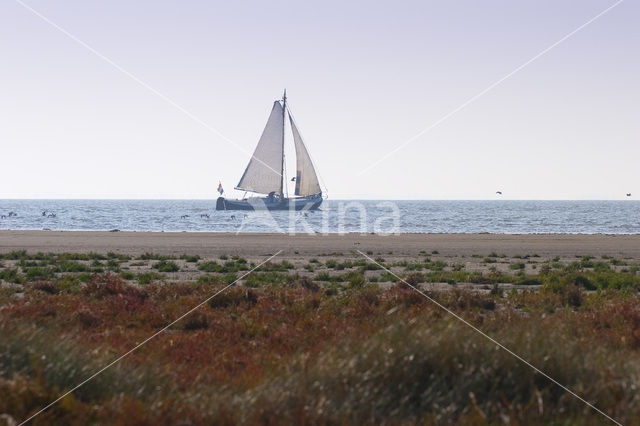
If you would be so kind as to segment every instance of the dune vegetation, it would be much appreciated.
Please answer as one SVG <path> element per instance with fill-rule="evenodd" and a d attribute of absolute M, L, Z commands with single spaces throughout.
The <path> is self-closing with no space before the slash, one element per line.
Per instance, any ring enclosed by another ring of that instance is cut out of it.
<path fill-rule="evenodd" d="M 411 261 L 399 262 L 378 258 L 375 263 L 351 256 L 316 257 L 301 262 L 277 261 L 263 266 L 35 418 L 33 424 L 471 424 L 606 424 L 609 420 L 394 277 L 400 275 L 413 286 L 442 283 L 445 288 L 424 292 L 623 424 L 640 423 L 640 310 L 638 269 L 629 260 L 578 258 L 571 260 L 539 259 L 533 269 L 530 256 L 502 260 L 496 253 L 477 257 L 484 270 L 469 270 L 463 263 L 431 259 L 427 253 Z M 201 259 L 197 256 L 166 257 L 148 254 L 136 257 L 113 254 L 31 254 L 16 252 L 0 256 L 0 422 L 22 421 L 249 270 L 255 263 L 237 256 L 224 259 Z M 492 259 L 503 262 L 501 269 L 492 268 Z"/>

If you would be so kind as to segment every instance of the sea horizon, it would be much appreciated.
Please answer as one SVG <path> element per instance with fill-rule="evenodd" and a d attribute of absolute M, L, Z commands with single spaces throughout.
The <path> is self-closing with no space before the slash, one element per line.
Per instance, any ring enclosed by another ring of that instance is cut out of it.
<path fill-rule="evenodd" d="M 556 199 L 550 198 L 543 199 L 533 198 L 453 198 L 449 199 L 445 198 L 335 198 L 325 198 L 325 201 L 420 201 L 494 201 L 498 202 L 507 201 L 538 201 L 542 202 L 549 201 L 567 202 L 592 201 L 612 201 L 639 202 L 640 200 L 625 198 L 578 198 L 574 199 L 568 198 L 560 198 Z M 49 200 L 58 201 L 82 201 L 86 200 L 97 201 L 103 200 L 108 201 L 214 201 L 219 197 L 211 198 L 112 198 L 106 197 L 96 198 L 70 197 L 72 198 L 57 197 L 47 197 L 45 198 L 0 198 L 0 203 L 4 201 L 45 201 Z M 232 199 L 232 197 L 224 197 Z"/>
<path fill-rule="evenodd" d="M 319 210 L 298 212 L 293 211 L 249 212 L 215 210 L 215 199 L 0 199 L 0 229 L 23 230 L 134 231 L 264 233 L 312 233 L 316 234 L 367 233 L 397 234 L 414 233 L 452 233 L 535 234 L 640 234 L 640 215 L 639 202 L 635 200 L 385 200 L 329 199 L 324 201 Z"/>

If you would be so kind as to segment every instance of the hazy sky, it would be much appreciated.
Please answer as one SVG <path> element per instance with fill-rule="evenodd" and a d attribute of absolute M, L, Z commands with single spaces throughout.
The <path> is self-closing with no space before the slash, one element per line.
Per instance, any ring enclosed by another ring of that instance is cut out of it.
<path fill-rule="evenodd" d="M 24 2 L 246 150 L 239 149 L 13 0 L 0 1 L 0 198 L 215 198 L 218 179 L 231 196 L 255 146 L 275 99 L 287 88 L 292 111 L 331 198 L 420 199 L 493 199 L 497 189 L 512 199 L 620 199 L 629 191 L 640 197 L 640 56 L 640 4 L 627 0 L 365 174 L 359 172 L 614 3 L 610 0 L 550 1 L 324 1 L 320 2 L 282 1 L 205 2 L 201 1 L 62 1 L 28 0 Z"/>

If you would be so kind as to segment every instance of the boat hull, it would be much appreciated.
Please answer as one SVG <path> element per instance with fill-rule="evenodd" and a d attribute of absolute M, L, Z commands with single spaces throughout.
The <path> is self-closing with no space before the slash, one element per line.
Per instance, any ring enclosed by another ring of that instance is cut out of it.
<path fill-rule="evenodd" d="M 261 198 L 251 198 L 243 200 L 233 200 L 222 197 L 218 197 L 216 204 L 216 210 L 248 210 L 252 211 L 259 210 L 313 210 L 318 209 L 322 202 L 322 196 L 315 197 L 295 198 L 275 199 L 271 199 L 267 197 Z"/>

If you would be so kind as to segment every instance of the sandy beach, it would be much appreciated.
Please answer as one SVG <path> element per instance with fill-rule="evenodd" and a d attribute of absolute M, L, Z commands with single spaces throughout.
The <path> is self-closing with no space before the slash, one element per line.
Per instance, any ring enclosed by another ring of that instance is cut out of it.
<path fill-rule="evenodd" d="M 535 254 L 546 257 L 583 255 L 598 256 L 606 255 L 627 258 L 640 258 L 640 235 L 581 235 L 559 234 L 529 235 L 494 234 L 407 234 L 383 236 L 370 234 L 322 235 L 247 234 L 215 233 L 119 232 L 85 231 L 0 231 L 0 254 L 16 250 L 26 250 L 30 252 L 114 252 L 126 254 L 135 254 L 149 252 L 172 255 L 187 253 L 206 257 L 224 254 L 240 254 L 248 256 L 262 256 L 281 250 L 283 256 L 347 253 L 358 250 L 369 252 L 413 256 L 420 252 L 437 250 L 441 255 L 458 256 L 486 255 L 492 251 L 509 256 Z"/>

